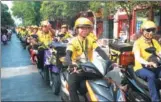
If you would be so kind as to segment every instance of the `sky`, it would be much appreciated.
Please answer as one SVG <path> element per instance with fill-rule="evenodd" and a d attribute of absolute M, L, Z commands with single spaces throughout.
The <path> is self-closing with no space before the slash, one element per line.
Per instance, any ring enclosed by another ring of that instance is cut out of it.
<path fill-rule="evenodd" d="M 9 9 L 9 12 L 11 12 L 12 17 L 14 20 L 17 26 L 18 25 L 21 23 L 21 20 L 18 19 L 14 17 L 13 17 L 11 9 L 13 5 L 12 1 L 2 1 L 2 3 L 7 5 Z"/>

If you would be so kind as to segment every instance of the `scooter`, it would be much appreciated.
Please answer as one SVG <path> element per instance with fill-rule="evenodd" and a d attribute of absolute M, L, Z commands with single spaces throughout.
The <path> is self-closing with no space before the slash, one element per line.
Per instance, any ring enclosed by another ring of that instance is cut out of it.
<path fill-rule="evenodd" d="M 5 46 L 7 43 L 8 39 L 6 34 L 3 34 L 1 40 Z"/>
<path fill-rule="evenodd" d="M 45 50 L 44 59 L 44 74 L 46 79 L 46 83 L 50 86 L 51 86 L 52 90 L 55 95 L 58 95 L 60 91 L 61 82 L 60 81 L 60 74 L 62 66 L 62 64 L 59 59 L 60 58 L 64 56 L 65 56 L 66 52 L 65 54 L 66 50 L 66 46 L 67 44 L 65 43 L 57 42 L 53 41 L 55 42 L 51 42 L 53 43 L 49 45 L 49 49 Z"/>
<path fill-rule="evenodd" d="M 25 50 L 26 48 L 27 35 L 23 36 L 20 38 L 20 40 L 22 45 Z"/>
<path fill-rule="evenodd" d="M 79 66 L 82 70 L 86 72 L 90 72 L 94 76 L 96 76 L 96 78 L 89 80 L 85 80 L 80 83 L 80 86 L 78 92 L 79 96 L 81 101 L 106 101 L 104 102 L 120 101 L 125 102 L 126 100 L 125 94 L 124 94 L 123 90 L 119 88 L 116 84 L 117 83 L 112 83 L 109 78 L 105 78 L 105 76 L 108 72 L 112 70 L 111 64 L 112 65 L 111 61 L 107 61 L 103 60 L 100 56 L 98 56 L 91 62 L 85 62 L 79 65 Z M 61 80 L 61 94 L 60 94 L 62 101 L 70 101 L 69 91 L 68 82 L 68 77 L 70 73 L 67 71 L 65 67 L 64 66 L 60 76 Z M 65 63 L 64 61 L 63 63 Z"/>
<path fill-rule="evenodd" d="M 123 80 L 122 81 L 122 85 L 127 85 L 126 97 L 127 97 L 129 101 L 133 102 L 135 101 L 139 101 L 150 102 L 151 100 L 148 88 L 147 83 L 146 81 L 138 77 L 133 70 L 132 66 L 127 68 L 122 68 L 120 74 Z M 155 52 L 156 52 L 156 49 L 154 47 L 150 47 L 150 48 L 145 49 L 145 51 L 152 54 L 149 58 L 149 61 L 153 61 L 153 62 L 157 63 L 159 69 L 160 67 L 161 69 L 161 60 L 159 56 L 157 56 Z M 161 79 L 161 78 L 158 78 L 156 82 L 158 83 L 158 86 L 159 86 L 160 86 L 161 86 Z M 160 93 L 160 98 L 161 96 L 161 87 L 160 88 L 160 89 L 159 91 L 159 87 L 158 87 L 158 91 L 160 92 L 157 93 Z"/>

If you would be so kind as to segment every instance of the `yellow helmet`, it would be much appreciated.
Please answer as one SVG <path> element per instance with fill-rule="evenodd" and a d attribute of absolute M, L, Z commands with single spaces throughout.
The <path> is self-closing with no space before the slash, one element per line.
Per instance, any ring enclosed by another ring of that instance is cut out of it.
<path fill-rule="evenodd" d="M 88 19 L 84 17 L 81 17 L 77 19 L 75 23 L 75 28 L 83 26 L 93 27 L 93 23 Z"/>
<path fill-rule="evenodd" d="M 29 26 L 32 28 L 34 28 L 34 25 Z"/>
<path fill-rule="evenodd" d="M 38 26 L 36 25 L 33 26 L 34 29 L 38 29 Z"/>
<path fill-rule="evenodd" d="M 68 25 L 64 24 L 60 27 L 63 28 L 68 28 Z"/>
<path fill-rule="evenodd" d="M 22 29 L 25 29 L 25 27 L 22 27 Z"/>
<path fill-rule="evenodd" d="M 149 20 L 142 23 L 144 24 L 141 25 L 141 29 L 147 29 L 152 28 L 156 28 L 156 24 L 152 21 Z"/>
<path fill-rule="evenodd" d="M 41 26 L 47 26 L 49 23 L 47 19 L 46 21 L 42 21 L 41 24 Z"/>

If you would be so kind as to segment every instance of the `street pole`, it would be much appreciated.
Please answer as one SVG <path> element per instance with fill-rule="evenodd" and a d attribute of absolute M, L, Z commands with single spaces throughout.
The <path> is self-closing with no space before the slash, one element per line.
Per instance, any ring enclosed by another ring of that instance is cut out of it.
<path fill-rule="evenodd" d="M 103 31 L 104 29 L 103 34 L 103 38 L 108 38 L 108 33 L 107 24 L 108 22 L 105 18 L 103 21 Z"/>
<path fill-rule="evenodd" d="M 107 13 L 106 6 L 106 2 L 104 3 L 102 3 L 103 9 L 103 33 L 102 38 L 109 38 L 109 35 L 108 32 L 109 34 L 108 29 L 109 24 L 108 26 Z"/>

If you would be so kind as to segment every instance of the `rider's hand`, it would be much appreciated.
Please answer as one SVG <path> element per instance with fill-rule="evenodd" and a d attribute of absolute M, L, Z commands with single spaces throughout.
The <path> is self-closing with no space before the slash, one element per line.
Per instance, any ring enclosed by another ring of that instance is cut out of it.
<path fill-rule="evenodd" d="M 52 29 L 52 25 L 50 24 L 49 24 L 46 26 L 50 29 Z"/>
<path fill-rule="evenodd" d="M 157 68 L 157 64 L 153 62 L 147 62 L 149 63 L 145 66 L 152 68 Z"/>
<path fill-rule="evenodd" d="M 73 64 L 69 65 L 68 71 L 71 73 L 78 73 L 78 69 L 77 71 L 78 67 L 78 65 L 76 64 Z"/>
<path fill-rule="evenodd" d="M 112 66 L 113 68 L 118 67 L 119 68 L 120 67 L 119 64 L 115 63 L 112 63 Z"/>

